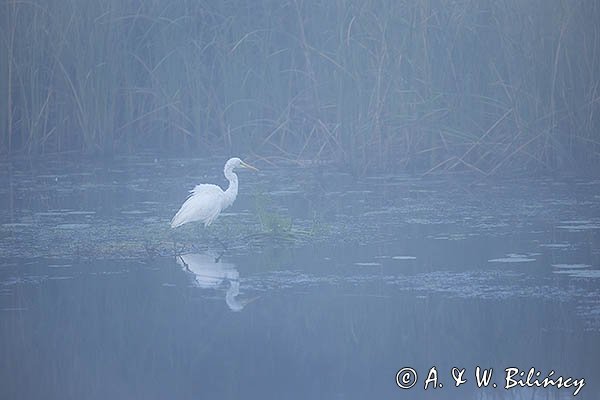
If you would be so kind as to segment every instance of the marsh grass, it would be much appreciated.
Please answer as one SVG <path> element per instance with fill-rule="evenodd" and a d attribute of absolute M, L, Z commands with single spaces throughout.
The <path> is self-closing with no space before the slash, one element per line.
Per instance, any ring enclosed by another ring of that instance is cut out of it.
<path fill-rule="evenodd" d="M 543 0 L 461 1 L 448 0 L 392 1 L 225 1 L 221 2 L 156 0 L 125 2 L 114 0 L 74 1 L 5 1 L 0 21 L 0 118 L 0 153 L 6 155 L 73 151 L 109 155 L 150 150 L 179 155 L 205 155 L 217 150 L 239 153 L 252 152 L 265 159 L 305 162 L 317 159 L 349 166 L 357 175 L 398 167 L 427 174 L 468 169 L 486 175 L 514 169 L 592 169 L 598 165 L 600 149 L 599 97 L 600 83 L 600 5 L 594 1 Z"/>
<path fill-rule="evenodd" d="M 277 234 L 291 231 L 292 227 L 292 218 L 284 215 L 274 209 L 272 202 L 268 196 L 268 195 L 263 192 L 257 192 L 254 197 L 255 201 L 255 211 L 261 227 L 262 231 Z"/>

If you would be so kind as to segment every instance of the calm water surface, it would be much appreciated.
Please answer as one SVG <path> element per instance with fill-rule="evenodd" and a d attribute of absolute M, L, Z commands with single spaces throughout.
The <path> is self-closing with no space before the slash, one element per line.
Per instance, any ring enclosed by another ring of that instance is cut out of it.
<path fill-rule="evenodd" d="M 400 175 L 360 178 L 321 166 L 273 168 L 263 163 L 260 174 L 241 172 L 239 200 L 209 230 L 191 225 L 172 233 L 167 223 L 185 198 L 185 191 L 200 182 L 226 183 L 222 175 L 223 158 L 203 160 L 157 160 L 147 157 L 106 162 L 70 162 L 58 161 L 2 163 L 0 172 L 0 399 L 106 399 L 299 398 L 571 399 L 576 388 L 505 388 L 505 368 L 535 369 L 542 381 L 553 369 L 555 377 L 586 379 L 577 399 L 600 399 L 600 181 L 573 178 L 488 181 L 477 177 L 416 178 Z M 414 368 L 419 378 L 413 389 L 399 389 L 395 374 L 404 367 Z M 475 378 L 475 367 L 494 369 L 489 389 L 478 389 Z M 435 365 L 441 387 L 424 390 L 425 379 Z M 464 367 L 466 382 L 456 389 L 450 370 Z M 231 240 L 225 251 L 217 240 Z"/>

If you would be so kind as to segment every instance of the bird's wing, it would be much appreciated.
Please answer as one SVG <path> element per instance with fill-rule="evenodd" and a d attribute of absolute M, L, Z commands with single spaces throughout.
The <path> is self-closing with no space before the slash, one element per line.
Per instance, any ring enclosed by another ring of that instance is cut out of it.
<path fill-rule="evenodd" d="M 171 222 L 171 227 L 174 228 L 189 222 L 198 221 L 204 222 L 206 226 L 210 225 L 214 219 L 218 216 L 222 208 L 223 198 L 223 192 L 221 188 L 216 185 L 208 184 L 200 184 L 190 191 L 190 195 L 173 218 Z"/>
<path fill-rule="evenodd" d="M 197 194 L 201 194 L 205 193 L 209 195 L 213 195 L 216 193 L 222 193 L 223 191 L 219 186 L 212 184 L 199 184 L 189 191 L 191 197 L 192 196 Z"/>

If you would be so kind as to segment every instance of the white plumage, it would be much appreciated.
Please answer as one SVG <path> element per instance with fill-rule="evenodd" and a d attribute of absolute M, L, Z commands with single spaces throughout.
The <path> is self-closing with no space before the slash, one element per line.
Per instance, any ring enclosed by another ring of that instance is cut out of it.
<path fill-rule="evenodd" d="M 256 168 L 245 163 L 239 158 L 231 158 L 226 163 L 224 169 L 224 174 L 229 182 L 229 187 L 224 192 L 219 186 L 211 184 L 200 184 L 190 191 L 190 195 L 173 218 L 171 221 L 171 228 L 175 228 L 189 222 L 199 221 L 204 223 L 205 226 L 209 226 L 219 215 L 223 210 L 232 205 L 237 196 L 238 190 L 238 176 L 232 171 L 238 167 L 242 167 L 257 171 Z"/>

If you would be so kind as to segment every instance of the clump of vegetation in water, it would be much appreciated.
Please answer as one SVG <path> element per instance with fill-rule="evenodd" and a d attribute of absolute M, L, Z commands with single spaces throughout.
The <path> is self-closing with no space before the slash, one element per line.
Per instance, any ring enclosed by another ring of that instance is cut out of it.
<path fill-rule="evenodd" d="M 269 233 L 274 235 L 288 233 L 292 230 L 292 217 L 283 216 L 280 212 L 275 211 L 271 200 L 264 193 L 260 192 L 255 195 L 255 208 L 256 214 L 259 220 L 262 231 L 262 233 Z"/>
<path fill-rule="evenodd" d="M 295 242 L 297 233 L 293 226 L 292 218 L 288 216 L 284 216 L 280 212 L 276 211 L 269 197 L 263 192 L 257 192 L 255 195 L 255 211 L 259 224 L 259 231 L 250 234 L 245 238 L 255 243 L 268 241 L 275 242 Z"/>
<path fill-rule="evenodd" d="M 206 228 L 201 224 L 196 223 L 185 225 L 172 232 L 167 233 L 165 237 L 169 237 L 172 243 L 176 243 L 175 253 L 202 249 L 213 246 L 221 246 L 225 248 L 252 246 L 291 245 L 303 243 L 326 235 L 327 227 L 319 221 L 316 212 L 311 221 L 306 221 L 302 224 L 294 224 L 293 218 L 279 210 L 268 195 L 259 189 L 254 195 L 254 215 L 246 216 L 239 215 L 235 218 L 222 217 L 218 222 Z"/>

